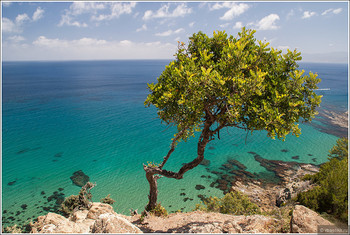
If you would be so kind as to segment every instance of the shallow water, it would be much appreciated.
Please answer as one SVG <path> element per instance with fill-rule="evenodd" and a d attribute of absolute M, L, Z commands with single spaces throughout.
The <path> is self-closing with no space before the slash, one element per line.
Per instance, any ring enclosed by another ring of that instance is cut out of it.
<path fill-rule="evenodd" d="M 55 200 L 48 201 L 49 196 L 64 192 L 64 196 L 78 194 L 80 188 L 72 183 L 70 177 L 76 171 L 81 170 L 90 177 L 90 181 L 98 183 L 93 190 L 93 201 L 98 201 L 109 194 L 116 202 L 113 206 L 117 212 L 128 215 L 130 207 L 142 211 L 147 203 L 148 185 L 142 165 L 148 161 L 161 162 L 169 147 L 175 129 L 164 126 L 157 117 L 155 107 L 145 108 L 143 103 L 148 93 L 146 83 L 155 81 L 169 61 L 102 61 L 70 62 L 4 62 L 3 67 L 2 194 L 3 221 L 5 226 L 15 223 L 20 224 L 54 209 Z M 263 130 L 247 136 L 245 132 L 231 128 L 220 132 L 221 139 L 212 141 L 205 152 L 205 158 L 210 160 L 209 170 L 216 170 L 229 159 L 235 159 L 247 166 L 247 171 L 272 177 L 248 152 L 255 152 L 264 158 L 278 160 L 319 164 L 327 160 L 328 151 L 335 143 L 340 134 L 328 131 L 335 129 L 329 121 L 318 118 L 314 123 L 325 126 L 322 131 L 314 125 L 301 124 L 302 134 L 299 138 L 289 135 L 285 142 L 269 139 Z M 209 186 L 218 176 L 209 172 L 201 165 L 185 174 L 184 179 L 178 180 L 163 178 L 159 180 L 159 200 L 168 211 L 191 211 L 200 201 L 199 194 L 207 196 L 223 196 L 222 191 Z M 347 65 L 340 65 L 301 64 L 306 70 L 318 71 L 322 80 L 319 93 L 324 95 L 321 108 L 343 113 L 347 108 Z M 178 170 L 182 163 L 191 161 L 196 155 L 196 137 L 178 146 L 165 167 L 170 170 Z M 203 185 L 204 189 L 196 190 L 195 185 Z"/>

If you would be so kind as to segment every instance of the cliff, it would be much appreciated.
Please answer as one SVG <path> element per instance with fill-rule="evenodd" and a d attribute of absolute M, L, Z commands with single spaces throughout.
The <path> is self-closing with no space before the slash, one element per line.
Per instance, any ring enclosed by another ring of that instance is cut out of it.
<path fill-rule="evenodd" d="M 283 231 L 283 224 L 278 220 L 269 216 L 257 215 L 246 216 L 240 215 L 231 215 L 209 212 L 196 211 L 187 213 L 177 213 L 171 214 L 165 217 L 158 217 L 149 215 L 141 220 L 140 215 L 130 216 L 126 216 L 115 213 L 110 205 L 101 203 L 93 203 L 93 206 L 88 210 L 82 210 L 74 212 L 69 218 L 53 213 L 48 213 L 47 215 L 38 217 L 38 221 L 33 224 L 31 233 L 141 233 L 145 232 L 150 233 L 279 233 Z M 308 233 L 317 233 L 317 225 L 334 225 L 317 214 L 304 206 L 296 206 L 293 212 L 291 222 L 291 232 Z"/>

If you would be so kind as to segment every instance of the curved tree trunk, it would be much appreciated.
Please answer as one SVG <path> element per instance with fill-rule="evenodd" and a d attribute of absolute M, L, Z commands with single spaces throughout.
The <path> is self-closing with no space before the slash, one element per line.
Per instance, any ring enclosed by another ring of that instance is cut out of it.
<path fill-rule="evenodd" d="M 149 201 L 145 209 L 147 211 L 151 211 L 156 207 L 157 203 L 158 190 L 157 187 L 157 180 L 161 177 L 158 175 L 164 176 L 168 178 L 182 179 L 184 174 L 188 171 L 192 169 L 200 164 L 204 158 L 204 154 L 205 148 L 207 144 L 210 140 L 210 136 L 217 132 L 219 128 L 215 131 L 210 131 L 210 127 L 214 122 L 206 122 L 203 130 L 199 139 L 197 149 L 197 157 L 192 161 L 182 166 L 178 172 L 167 171 L 161 168 L 164 166 L 165 161 L 169 158 L 170 154 L 165 157 L 163 162 L 160 167 L 148 166 L 145 165 L 143 166 L 146 173 L 146 177 L 148 181 L 150 186 Z M 169 153 L 173 152 L 175 147 L 173 142 L 172 147 Z M 174 139 L 175 141 L 178 137 Z"/>
<path fill-rule="evenodd" d="M 150 187 L 150 193 L 148 197 L 149 197 L 149 202 L 146 207 L 145 209 L 146 211 L 150 211 L 156 207 L 157 201 L 158 192 L 157 185 L 157 181 L 159 177 L 158 177 L 155 175 L 146 171 L 146 177 L 149 183 Z"/>

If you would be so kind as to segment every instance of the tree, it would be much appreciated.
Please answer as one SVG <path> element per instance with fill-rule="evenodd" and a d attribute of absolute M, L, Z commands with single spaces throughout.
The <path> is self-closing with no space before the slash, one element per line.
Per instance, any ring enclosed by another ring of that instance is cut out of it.
<path fill-rule="evenodd" d="M 214 32 L 212 39 L 201 32 L 193 34 L 187 47 L 184 43 L 179 43 L 175 60 L 169 63 L 160 76 L 156 84 L 147 84 L 150 93 L 145 101 L 146 106 L 154 105 L 158 109 L 157 113 L 160 119 L 168 125 L 177 126 L 177 132 L 172 140 L 170 150 L 159 165 L 152 164 L 144 165 L 144 169 L 150 186 L 149 202 L 145 209 L 147 211 L 154 209 L 157 204 L 157 180 L 163 176 L 170 178 L 181 179 L 186 172 L 199 165 L 204 158 L 204 152 L 207 144 L 217 136 L 220 140 L 220 130 L 226 127 L 234 127 L 252 132 L 256 130 L 266 130 L 269 137 L 284 140 L 286 135 L 291 132 L 298 137 L 300 132 L 297 123 L 301 118 L 305 121 L 310 121 L 317 113 L 316 109 L 321 101 L 321 96 L 317 96 L 314 91 L 320 81 L 315 74 L 303 75 L 304 71 L 299 71 L 297 61 L 301 60 L 300 53 L 295 50 L 282 55 L 282 51 L 272 48 L 268 48 L 268 43 L 256 40 L 254 36 L 255 30 L 248 30 L 243 28 L 237 37 L 229 36 L 223 31 Z M 195 132 L 200 132 L 197 148 L 197 157 L 192 161 L 183 165 L 178 172 L 168 171 L 163 168 L 180 140 L 186 141 L 190 136 L 194 136 Z"/>
<path fill-rule="evenodd" d="M 305 175 L 304 180 L 311 180 L 317 186 L 305 192 L 302 192 L 297 195 L 297 201 L 306 206 L 318 212 L 326 212 L 332 214 L 339 219 L 345 222 L 348 222 L 348 138 L 342 138 L 337 140 L 336 145 L 330 150 L 329 161 L 321 165 L 319 172 L 313 175 Z"/>

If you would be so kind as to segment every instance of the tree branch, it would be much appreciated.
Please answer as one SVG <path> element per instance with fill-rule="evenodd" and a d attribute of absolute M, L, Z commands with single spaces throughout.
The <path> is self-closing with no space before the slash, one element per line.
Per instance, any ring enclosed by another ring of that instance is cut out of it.
<path fill-rule="evenodd" d="M 170 150 L 169 150 L 167 155 L 165 156 L 163 161 L 159 167 L 161 170 L 165 164 L 174 150 L 175 150 L 176 142 L 182 135 L 187 128 L 186 126 L 185 128 L 180 131 L 173 140 L 171 146 Z"/>

